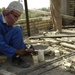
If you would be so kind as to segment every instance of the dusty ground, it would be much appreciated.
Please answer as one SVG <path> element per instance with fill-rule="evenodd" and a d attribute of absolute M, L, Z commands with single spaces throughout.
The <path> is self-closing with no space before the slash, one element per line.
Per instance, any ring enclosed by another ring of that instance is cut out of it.
<path fill-rule="evenodd" d="M 65 65 L 64 67 L 62 63 L 63 63 L 63 59 L 60 59 L 62 60 L 54 63 L 52 63 L 48 64 L 50 63 L 41 62 L 36 65 L 33 64 L 33 60 L 31 55 L 26 55 L 28 56 L 21 57 L 25 60 L 26 60 L 31 63 L 31 67 L 29 68 L 21 68 L 13 66 L 11 62 L 11 59 L 9 59 L 4 63 L 0 64 L 2 65 L 0 68 L 0 70 L 3 69 L 7 70 L 9 72 L 16 73 L 18 75 L 75 75 L 75 74 L 74 70 L 73 72 L 67 69 L 65 69 Z M 58 41 L 57 38 L 53 38 L 49 39 L 51 38 L 47 39 L 49 38 L 45 39 L 44 38 L 42 39 L 35 40 L 31 40 L 32 42 L 31 43 L 35 42 L 37 45 L 35 48 L 34 46 L 35 50 L 42 50 L 47 49 L 47 47 L 51 46 L 52 48 L 51 49 L 55 50 L 56 49 L 60 49 L 58 50 L 65 52 L 63 54 L 71 53 L 70 52 L 71 50 L 74 51 L 74 49 L 67 48 L 57 44 L 53 41 L 52 42 L 49 40 L 54 40 Z M 75 37 L 62 37 L 64 38 L 60 38 L 60 40 L 71 44 L 74 45 L 75 45 Z M 75 34 L 75 30 L 73 29 L 74 30 L 66 31 L 65 29 L 65 32 L 61 34 L 55 34 L 54 32 L 50 32 L 46 34 L 46 35 L 50 34 L 48 35 L 69 35 L 73 34 L 74 35 Z M 45 53 L 45 60 L 49 60 L 47 59 L 52 60 L 56 58 L 59 58 L 54 55 L 49 53 L 50 54 Z M 30 42 L 29 39 L 24 41 L 27 42 L 29 43 Z M 39 64 L 45 64 L 40 66 L 39 65 Z M 51 42 L 46 42 L 45 44 L 45 41 L 49 41 Z M 41 44 L 38 42 L 42 42 L 42 43 Z M 43 40 L 44 42 L 43 44 Z M 39 43 L 36 43 L 37 42 Z"/>

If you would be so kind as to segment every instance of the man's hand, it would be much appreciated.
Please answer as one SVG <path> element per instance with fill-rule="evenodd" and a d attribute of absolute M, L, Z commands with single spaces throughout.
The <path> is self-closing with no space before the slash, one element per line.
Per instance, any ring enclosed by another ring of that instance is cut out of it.
<path fill-rule="evenodd" d="M 28 49 L 26 50 L 27 52 L 27 54 L 30 54 L 35 55 L 39 53 L 33 49 L 35 48 L 31 45 L 27 45 Z"/>
<path fill-rule="evenodd" d="M 38 52 L 32 49 L 28 49 L 26 52 L 28 53 L 26 54 L 30 54 L 34 55 L 38 54 Z"/>
<path fill-rule="evenodd" d="M 17 50 L 16 54 L 21 55 L 25 55 L 26 53 L 25 49 L 20 49 L 18 50 Z"/>
<path fill-rule="evenodd" d="M 30 54 L 34 55 L 38 54 L 38 52 L 34 50 L 33 46 L 31 44 L 30 48 L 26 49 L 21 49 L 17 50 L 16 54 L 21 55 Z"/>

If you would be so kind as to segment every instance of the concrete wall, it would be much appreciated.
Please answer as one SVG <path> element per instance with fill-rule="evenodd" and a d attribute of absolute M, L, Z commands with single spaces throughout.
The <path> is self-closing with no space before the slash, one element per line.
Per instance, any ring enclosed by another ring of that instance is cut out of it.
<path fill-rule="evenodd" d="M 70 15 L 73 16 L 74 15 L 75 5 L 75 0 L 61 0 L 61 13 L 66 15 Z"/>
<path fill-rule="evenodd" d="M 75 0 L 61 0 L 61 8 L 60 12 L 61 10 L 61 14 L 74 16 L 75 8 Z M 70 25 L 73 21 L 72 20 L 64 19 L 62 20 L 63 22 L 62 21 L 63 25 Z"/>
<path fill-rule="evenodd" d="M 70 0 L 70 15 L 73 16 L 74 16 L 75 8 L 75 0 Z"/>
<path fill-rule="evenodd" d="M 68 15 L 70 15 L 70 0 L 61 0 L 61 14 Z"/>

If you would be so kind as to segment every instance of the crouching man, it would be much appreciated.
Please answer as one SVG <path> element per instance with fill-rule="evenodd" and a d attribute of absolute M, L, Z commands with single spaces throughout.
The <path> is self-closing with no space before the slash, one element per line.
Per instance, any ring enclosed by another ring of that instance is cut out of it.
<path fill-rule="evenodd" d="M 29 51 L 26 51 L 27 49 L 26 45 L 23 41 L 22 30 L 21 26 L 19 26 L 13 27 L 14 24 L 18 19 L 22 13 L 23 11 L 23 7 L 21 3 L 17 1 L 12 1 L 14 2 L 11 2 L 5 10 L 3 10 L 1 15 L 0 16 L 0 54 L 3 54 L 10 58 L 12 58 L 12 63 L 14 63 L 18 66 L 23 67 L 25 68 L 30 66 L 30 64 L 21 59 L 22 58 L 19 56 L 24 55 L 27 54 L 25 53 Z M 32 51 L 34 50 L 30 51 L 28 52 L 34 52 Z"/>

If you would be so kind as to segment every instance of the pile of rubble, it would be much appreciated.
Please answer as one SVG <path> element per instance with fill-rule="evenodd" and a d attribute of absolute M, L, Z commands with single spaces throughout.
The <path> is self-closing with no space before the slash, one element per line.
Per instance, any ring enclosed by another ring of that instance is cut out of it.
<path fill-rule="evenodd" d="M 41 61 L 44 62 L 47 64 L 52 63 L 53 64 L 60 61 L 61 66 L 63 66 L 63 69 L 67 71 L 72 72 L 74 73 L 75 71 L 75 63 L 74 65 L 75 61 L 73 60 L 75 60 L 74 56 L 75 58 L 75 33 L 74 28 L 72 32 L 72 30 L 62 30 L 64 31 L 60 34 L 56 33 L 52 31 L 53 32 L 42 32 L 41 30 L 41 35 L 29 37 L 29 39 L 24 41 L 30 44 L 33 44 L 35 50 L 39 52 L 37 53 L 40 53 L 37 55 L 41 56 L 39 54 L 42 53 L 44 54 L 44 58 L 43 56 L 42 58 L 43 55 L 42 55 L 39 60 L 43 60 Z M 38 74 L 37 74 L 35 75 L 40 75 Z M 40 51 L 41 49 L 41 53 Z"/>

